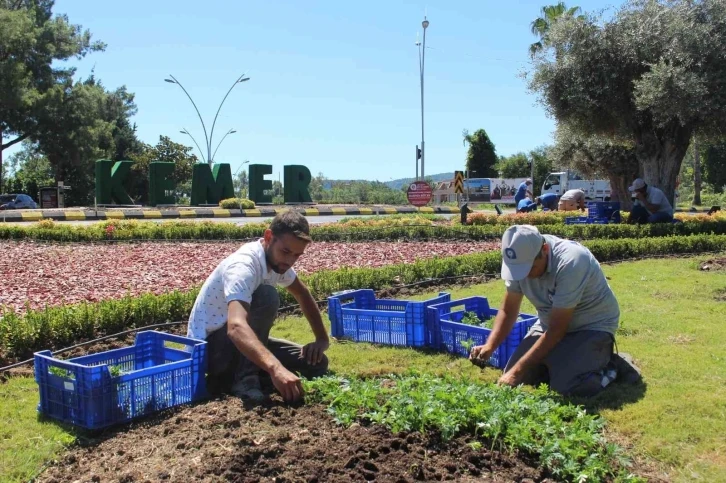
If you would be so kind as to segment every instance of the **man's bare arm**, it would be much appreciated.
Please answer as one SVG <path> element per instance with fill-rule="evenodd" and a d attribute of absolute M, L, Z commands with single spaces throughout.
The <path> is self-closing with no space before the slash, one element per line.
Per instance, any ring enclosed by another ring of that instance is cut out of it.
<path fill-rule="evenodd" d="M 317 341 L 329 341 L 328 334 L 323 323 L 321 314 L 315 301 L 307 287 L 297 278 L 287 289 L 293 296 L 299 304 L 302 311 L 308 321 Z"/>
<path fill-rule="evenodd" d="M 491 334 L 484 345 L 472 348 L 470 359 L 488 359 L 491 355 L 507 337 L 511 331 L 513 326 L 517 319 L 523 298 L 523 294 L 506 291 L 503 301 L 493 323 L 493 329 Z"/>

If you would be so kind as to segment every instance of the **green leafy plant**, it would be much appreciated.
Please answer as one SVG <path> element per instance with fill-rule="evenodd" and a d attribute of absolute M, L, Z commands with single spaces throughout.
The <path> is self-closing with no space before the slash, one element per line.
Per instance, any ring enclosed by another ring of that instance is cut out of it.
<path fill-rule="evenodd" d="M 482 320 L 476 313 L 471 311 L 468 311 L 464 313 L 460 323 L 473 326 L 486 328 L 491 329 L 493 326 L 493 321 L 490 319 L 486 319 Z"/>
<path fill-rule="evenodd" d="M 471 352 L 471 350 L 475 343 L 474 340 L 470 339 L 465 339 L 467 340 L 460 341 L 459 344 L 464 348 L 467 353 Z"/>
<path fill-rule="evenodd" d="M 441 377 L 411 372 L 404 375 L 391 375 L 383 379 L 343 378 L 339 376 L 330 376 L 303 382 L 307 404 L 325 404 L 330 414 L 339 425 L 348 426 L 357 421 L 383 425 L 395 433 L 415 431 L 419 432 L 438 431 L 445 442 L 459 435 L 474 435 L 478 447 L 485 444 L 490 448 L 529 454 L 537 459 L 557 481 L 598 481 L 616 479 L 620 481 L 641 481 L 627 472 L 628 459 L 618 446 L 606 442 L 603 433 L 605 422 L 600 416 L 588 414 L 580 407 L 564 403 L 544 387 L 531 391 L 492 384 L 482 384 L 457 377 Z"/>

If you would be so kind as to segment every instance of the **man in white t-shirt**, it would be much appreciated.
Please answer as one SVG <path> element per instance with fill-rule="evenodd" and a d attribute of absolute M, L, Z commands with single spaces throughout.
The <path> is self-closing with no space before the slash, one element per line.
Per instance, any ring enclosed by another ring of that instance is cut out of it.
<path fill-rule="evenodd" d="M 267 375 L 286 401 L 296 401 L 304 392 L 296 372 L 309 379 L 327 373 L 328 361 L 324 353 L 329 348 L 329 338 L 316 303 L 306 286 L 298 279 L 292 267 L 311 241 L 308 223 L 304 216 L 294 211 L 286 211 L 275 216 L 262 239 L 246 244 L 221 262 L 203 284 L 190 314 L 187 336 L 207 341 L 208 365 L 208 390 L 213 393 L 229 392 L 244 399 L 259 402 L 265 399 L 261 386 L 260 375 Z M 285 340 L 270 338 L 269 333 L 278 311 L 280 301 L 276 285 L 284 287 L 294 296 L 311 327 L 315 341 L 303 346 Z"/>
<path fill-rule="evenodd" d="M 646 184 L 642 178 L 636 178 L 629 190 L 636 198 L 629 217 L 629 223 L 669 223 L 673 221 L 673 208 L 662 190 Z"/>

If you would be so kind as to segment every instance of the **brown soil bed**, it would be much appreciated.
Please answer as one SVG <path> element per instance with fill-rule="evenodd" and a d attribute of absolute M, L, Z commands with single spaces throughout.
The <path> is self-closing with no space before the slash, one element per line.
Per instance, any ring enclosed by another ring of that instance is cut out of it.
<path fill-rule="evenodd" d="M 700 263 L 699 268 L 702 271 L 713 271 L 726 270 L 726 257 L 719 258 L 713 258 Z"/>
<path fill-rule="evenodd" d="M 354 425 L 347 429 L 335 424 L 321 406 L 289 407 L 276 398 L 262 406 L 247 409 L 237 398 L 218 399 L 163 415 L 107 433 L 72 449 L 43 472 L 37 482 L 157 482 L 221 481 L 242 482 L 337 482 L 364 481 L 391 482 L 437 481 L 552 482 L 533 460 L 513 457 L 483 448 L 476 450 L 467 444 L 471 441 L 464 437 L 443 444 L 435 434 L 394 434 L 382 427 Z"/>

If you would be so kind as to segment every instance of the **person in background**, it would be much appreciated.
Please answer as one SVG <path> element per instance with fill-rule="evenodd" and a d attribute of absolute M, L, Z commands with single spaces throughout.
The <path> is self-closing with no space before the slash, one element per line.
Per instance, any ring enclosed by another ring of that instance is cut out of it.
<path fill-rule="evenodd" d="M 648 186 L 642 178 L 636 178 L 629 190 L 635 197 L 634 205 L 631 211 L 628 222 L 641 224 L 650 223 L 669 223 L 673 221 L 673 208 L 662 190 L 652 186 Z"/>
<path fill-rule="evenodd" d="M 472 213 L 473 211 L 470 207 L 469 209 L 468 203 L 463 203 L 460 209 L 460 214 L 461 218 L 460 220 L 462 225 L 467 225 L 468 223 L 467 216 L 468 218 L 468 213 Z"/>
<path fill-rule="evenodd" d="M 536 211 L 537 207 L 537 203 L 533 201 L 528 198 L 524 198 L 517 203 L 517 208 L 516 213 L 526 213 Z"/>
<path fill-rule="evenodd" d="M 222 261 L 209 276 L 200 289 L 189 318 L 187 336 L 206 341 L 208 358 L 207 384 L 210 394 L 230 393 L 243 399 L 259 403 L 266 398 L 262 391 L 260 376 L 269 380 L 287 402 L 302 398 L 303 388 L 297 373 L 307 378 L 322 376 L 327 372 L 328 360 L 324 353 L 329 347 L 330 341 L 316 302 L 305 285 L 297 276 L 292 267 L 311 242 L 308 223 L 305 217 L 296 211 L 287 210 L 276 215 L 261 239 L 246 244 Z M 269 337 L 269 332 L 277 316 L 280 300 L 276 285 L 283 287 L 296 299 L 314 334 L 315 341 L 302 346 L 288 341 Z"/>
<path fill-rule="evenodd" d="M 535 200 L 537 204 L 541 204 L 543 208 L 548 210 L 553 211 L 557 210 L 558 206 L 558 202 L 557 195 L 553 193 L 546 193 L 536 198 Z"/>
<path fill-rule="evenodd" d="M 518 207 L 520 202 L 526 198 L 533 200 L 533 195 L 531 189 L 532 181 L 529 177 L 525 181 L 520 184 L 516 192 L 515 197 L 515 202 Z"/>
<path fill-rule="evenodd" d="M 560 198 L 558 205 L 558 211 L 574 211 L 580 209 L 583 213 L 585 210 L 585 204 L 586 196 L 584 191 L 580 189 L 573 189 L 565 192 Z"/>

